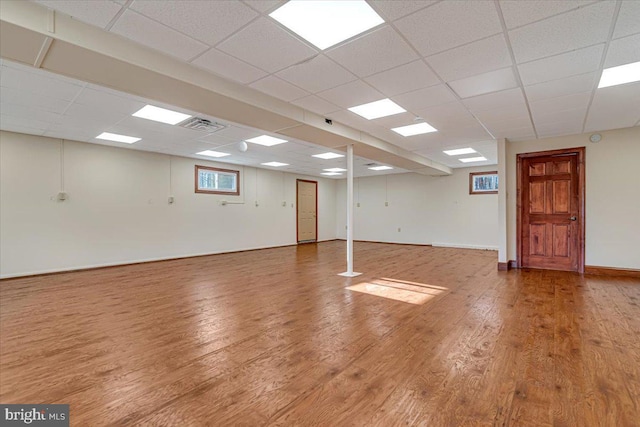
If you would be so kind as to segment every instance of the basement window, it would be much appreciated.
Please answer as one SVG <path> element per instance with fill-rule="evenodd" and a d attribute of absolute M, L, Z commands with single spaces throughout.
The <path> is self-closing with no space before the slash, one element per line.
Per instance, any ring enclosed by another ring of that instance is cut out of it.
<path fill-rule="evenodd" d="M 236 195 L 240 195 L 239 188 L 239 171 L 233 170 L 222 169 L 211 167 L 196 165 L 195 168 L 195 192 L 198 193 L 217 194 Z"/>

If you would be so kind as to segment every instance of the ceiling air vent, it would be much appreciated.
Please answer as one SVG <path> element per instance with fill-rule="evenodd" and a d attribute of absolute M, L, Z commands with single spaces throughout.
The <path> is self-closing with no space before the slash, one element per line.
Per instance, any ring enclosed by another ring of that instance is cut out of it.
<path fill-rule="evenodd" d="M 219 131 L 227 127 L 227 126 L 220 123 L 210 121 L 210 120 L 198 117 L 194 117 L 187 120 L 180 125 L 183 127 L 189 129 L 201 131 L 211 133 Z"/>

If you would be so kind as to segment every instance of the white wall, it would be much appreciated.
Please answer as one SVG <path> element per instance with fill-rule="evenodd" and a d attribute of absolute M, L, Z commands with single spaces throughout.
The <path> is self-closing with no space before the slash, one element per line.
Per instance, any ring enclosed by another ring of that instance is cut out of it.
<path fill-rule="evenodd" d="M 602 132 L 602 141 L 596 144 L 589 142 L 589 134 L 584 134 L 522 142 L 507 142 L 507 211 L 508 256 L 510 260 L 516 260 L 516 154 L 521 153 L 543 151 L 563 148 L 586 147 L 585 169 L 586 173 L 586 230 L 585 265 L 590 266 L 599 266 L 640 269 L 640 169 L 637 162 L 640 157 L 640 127 L 636 127 Z"/>
<path fill-rule="evenodd" d="M 442 246 L 497 249 L 498 243 L 498 198 L 497 194 L 485 195 L 469 195 L 469 172 L 497 170 L 495 166 L 455 169 L 453 175 L 440 177 L 425 176 L 411 173 L 362 178 L 354 180 L 354 200 L 361 205 L 354 208 L 354 239 L 398 243 L 431 244 Z M 337 236 L 345 239 L 346 209 L 346 183 L 343 179 L 338 185 L 336 206 L 338 210 L 337 227 Z"/>
<path fill-rule="evenodd" d="M 318 180 L 318 240 L 336 239 L 335 181 L 241 166 L 241 195 L 236 197 L 194 193 L 194 164 L 201 164 L 229 168 L 229 165 L 153 153 L 72 141 L 64 141 L 64 189 L 69 195 L 69 200 L 62 202 L 55 201 L 55 195 L 61 190 L 61 140 L 1 131 L 0 136 L 0 277 L 6 277 L 88 267 L 292 244 L 296 243 L 296 216 L 294 207 L 296 198 L 296 178 Z M 221 205 L 220 200 L 246 201 L 246 204 Z M 169 195 L 175 196 L 175 204 L 169 206 L 167 199 Z"/>

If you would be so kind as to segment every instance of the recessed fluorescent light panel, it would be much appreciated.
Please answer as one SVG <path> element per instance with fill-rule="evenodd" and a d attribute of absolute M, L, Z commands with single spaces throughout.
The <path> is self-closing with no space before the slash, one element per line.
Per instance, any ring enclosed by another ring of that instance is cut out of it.
<path fill-rule="evenodd" d="M 229 153 L 219 152 L 211 150 L 207 150 L 196 153 L 198 155 L 207 156 L 217 158 L 228 156 L 230 155 Z"/>
<path fill-rule="evenodd" d="M 407 111 L 389 99 L 383 99 L 381 100 L 361 105 L 349 108 L 349 110 L 369 120 L 393 115 L 405 112 Z"/>
<path fill-rule="evenodd" d="M 247 142 L 248 142 L 269 147 L 288 142 L 289 141 L 273 137 L 267 135 L 263 135 L 261 136 L 245 140 Z"/>
<path fill-rule="evenodd" d="M 475 162 L 485 161 L 488 160 L 484 157 L 475 157 L 471 158 L 463 158 L 458 160 L 462 162 L 464 163 Z"/>
<path fill-rule="evenodd" d="M 393 169 L 392 167 L 388 166 L 376 166 L 372 167 L 369 167 L 368 169 L 376 171 L 390 170 Z"/>
<path fill-rule="evenodd" d="M 164 123 L 174 125 L 183 121 L 193 116 L 162 108 L 151 105 L 147 105 L 141 109 L 132 115 L 133 116 Z"/>
<path fill-rule="evenodd" d="M 328 153 L 325 153 L 313 155 L 311 156 L 314 157 L 319 158 L 327 160 L 332 159 L 344 157 L 344 155 L 330 152 L 326 152 Z"/>
<path fill-rule="evenodd" d="M 136 142 L 141 140 L 141 138 L 111 133 L 104 132 L 99 135 L 95 138 L 98 139 L 105 140 L 123 143 L 132 144 Z"/>
<path fill-rule="evenodd" d="M 272 162 L 262 163 L 260 164 L 262 165 L 274 167 L 277 167 L 288 166 L 289 164 L 273 161 Z"/>
<path fill-rule="evenodd" d="M 318 48 L 323 50 L 385 22 L 364 0 L 325 0 L 321 1 L 291 0 L 270 14 L 271 17 Z"/>
<path fill-rule="evenodd" d="M 341 173 L 337 172 L 323 172 L 322 175 L 331 176 L 337 176 L 342 175 Z"/>
<path fill-rule="evenodd" d="M 416 135 L 429 133 L 438 131 L 426 122 L 423 122 L 415 124 L 394 128 L 392 128 L 393 131 L 401 135 L 406 137 Z"/>
<path fill-rule="evenodd" d="M 471 148 L 463 148 L 459 149 L 447 150 L 442 151 L 449 156 L 454 156 L 468 154 L 476 153 L 476 150 L 475 150 Z"/>
<path fill-rule="evenodd" d="M 637 62 L 628 64 L 604 69 L 599 83 L 597 88 L 603 88 L 638 81 L 640 81 L 640 62 Z"/>
<path fill-rule="evenodd" d="M 324 171 L 329 172 L 343 172 L 347 171 L 347 169 L 339 168 L 329 168 L 327 169 L 323 169 Z"/>

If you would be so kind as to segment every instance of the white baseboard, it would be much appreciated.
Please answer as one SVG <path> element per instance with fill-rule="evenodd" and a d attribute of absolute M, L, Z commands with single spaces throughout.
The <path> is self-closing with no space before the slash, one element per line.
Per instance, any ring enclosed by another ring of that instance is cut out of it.
<path fill-rule="evenodd" d="M 276 248 L 296 245 L 296 242 L 278 245 L 252 247 L 230 250 L 224 250 L 211 252 L 174 255 L 163 257 L 148 258 L 96 264 L 82 265 L 60 268 L 5 274 L 0 273 L 0 279 L 7 279 L 47 274 L 86 270 L 91 269 L 108 267 L 123 266 L 142 263 L 151 262 L 172 260 L 186 258 L 205 256 L 248 251 L 255 250 Z M 324 239 L 317 242 L 336 240 L 337 239 Z"/>
<path fill-rule="evenodd" d="M 496 246 L 473 245 L 462 244 L 452 243 L 435 243 L 435 242 L 431 244 L 434 247 L 458 248 L 465 249 L 470 249 L 487 250 L 498 251 L 498 247 Z"/>

